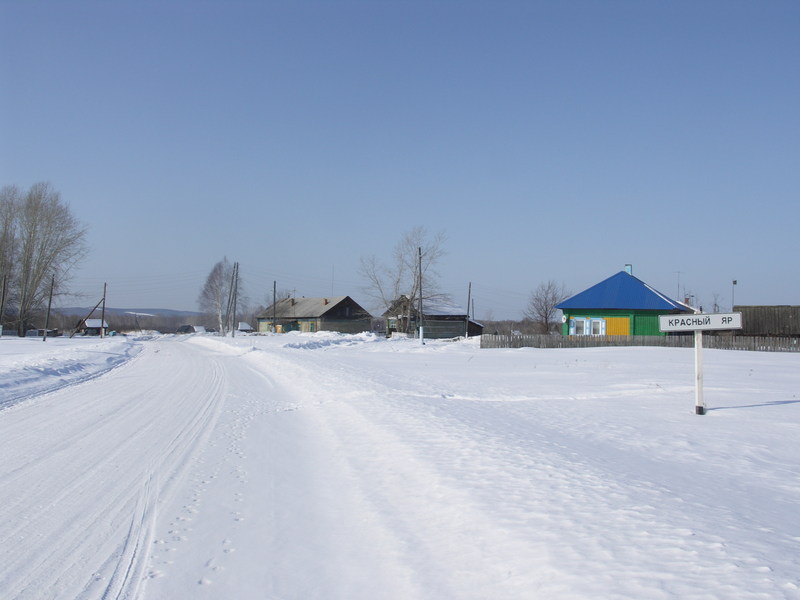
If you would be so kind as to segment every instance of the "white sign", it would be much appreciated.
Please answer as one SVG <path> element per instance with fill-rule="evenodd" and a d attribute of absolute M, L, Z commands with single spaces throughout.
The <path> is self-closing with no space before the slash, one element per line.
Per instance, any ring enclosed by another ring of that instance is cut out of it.
<path fill-rule="evenodd" d="M 672 315 L 659 315 L 659 324 L 661 332 L 678 331 L 693 331 L 695 344 L 695 413 L 701 415 L 706 414 L 706 408 L 703 396 L 703 382 L 702 339 L 704 330 L 719 330 L 742 329 L 741 313 L 719 313 L 707 314 L 700 313 L 696 314 Z"/>
<path fill-rule="evenodd" d="M 726 330 L 735 329 L 742 329 L 742 323 L 741 313 L 722 313 L 704 314 L 700 314 L 662 315 L 659 316 L 659 326 L 661 332 L 678 331 Z"/>

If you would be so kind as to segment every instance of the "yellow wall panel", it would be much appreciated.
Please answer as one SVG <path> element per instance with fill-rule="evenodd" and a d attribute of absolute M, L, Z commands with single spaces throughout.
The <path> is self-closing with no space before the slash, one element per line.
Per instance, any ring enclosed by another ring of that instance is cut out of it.
<path fill-rule="evenodd" d="M 626 336 L 630 335 L 630 319 L 627 317 L 606 317 L 606 335 L 622 335 Z"/>

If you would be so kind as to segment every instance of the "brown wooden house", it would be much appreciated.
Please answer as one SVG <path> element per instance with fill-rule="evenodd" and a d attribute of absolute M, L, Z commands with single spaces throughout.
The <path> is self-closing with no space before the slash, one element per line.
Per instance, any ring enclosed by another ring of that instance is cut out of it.
<path fill-rule="evenodd" d="M 359 333 L 371 330 L 372 316 L 349 296 L 326 298 L 289 298 L 282 300 L 267 308 L 257 316 L 257 332 L 262 333 L 274 331 L 280 333 L 292 331 L 310 332 L 323 331 L 334 331 L 344 333 Z"/>

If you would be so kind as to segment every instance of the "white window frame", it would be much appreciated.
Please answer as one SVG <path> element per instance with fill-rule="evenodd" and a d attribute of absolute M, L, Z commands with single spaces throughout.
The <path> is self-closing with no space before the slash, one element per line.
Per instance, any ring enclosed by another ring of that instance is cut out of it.
<path fill-rule="evenodd" d="M 578 317 L 570 317 L 569 335 L 577 336 L 598 335 L 606 335 L 606 318 Z"/>

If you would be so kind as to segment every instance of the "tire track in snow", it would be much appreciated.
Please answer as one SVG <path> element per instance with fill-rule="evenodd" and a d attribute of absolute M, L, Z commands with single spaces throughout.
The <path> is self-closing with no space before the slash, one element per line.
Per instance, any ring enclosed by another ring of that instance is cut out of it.
<path fill-rule="evenodd" d="M 43 539 L 36 554 L 5 552 L 0 564 L 0 587 L 16 598 L 40 598 L 43 590 L 55 597 L 96 598 L 137 598 L 149 549 L 157 502 L 167 496 L 211 431 L 223 403 L 225 383 L 213 358 L 170 341 L 147 342 L 147 352 L 127 369 L 116 370 L 90 382 L 51 394 L 44 402 L 31 402 L 4 413 L 0 430 L 19 452 L 10 456 L 6 470 L 0 470 L 4 495 L 13 501 L 0 505 L 0 529 L 4 548 L 13 548 L 13 541 L 34 535 Z M 32 427 L 37 418 L 43 421 Z M 26 422 L 29 428 L 17 427 Z"/>
<path fill-rule="evenodd" d="M 140 589 L 146 558 L 150 548 L 155 520 L 156 502 L 158 495 L 158 490 L 151 473 L 142 486 L 131 523 L 117 567 L 102 597 L 105 600 L 117 600 L 125 598 L 136 598 Z"/>

